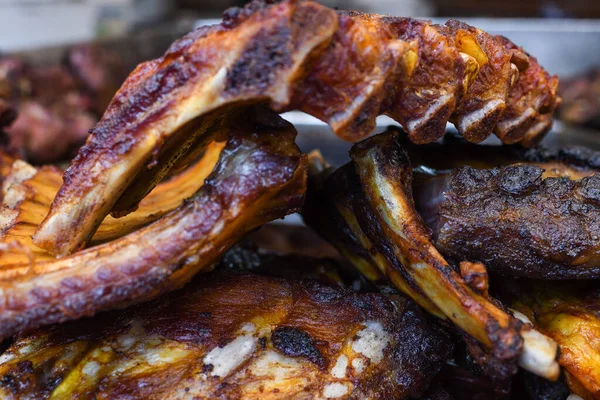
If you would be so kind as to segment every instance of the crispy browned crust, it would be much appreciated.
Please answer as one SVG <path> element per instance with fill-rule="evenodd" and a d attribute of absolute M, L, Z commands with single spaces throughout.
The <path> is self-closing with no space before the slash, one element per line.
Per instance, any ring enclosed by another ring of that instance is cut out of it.
<path fill-rule="evenodd" d="M 595 193 L 600 191 L 597 174 L 600 153 L 580 148 L 550 150 L 541 148 L 527 149 L 511 146 L 476 146 L 463 141 L 447 140 L 447 143 L 418 146 L 404 143 L 413 165 L 413 192 L 417 209 L 432 232 L 435 245 L 441 253 L 453 259 L 483 262 L 490 271 L 508 275 L 545 279 L 575 279 L 596 278 L 600 275 L 596 236 L 600 222 L 599 205 L 595 199 Z"/>
<path fill-rule="evenodd" d="M 596 174 L 579 180 L 573 180 L 563 177 L 551 177 L 543 179 L 544 170 L 538 166 L 526 164 L 515 164 L 506 167 L 490 169 L 458 168 L 447 177 L 447 184 L 439 210 L 439 221 L 433 229 L 436 247 L 443 253 L 453 257 L 483 262 L 490 270 L 508 275 L 545 279 L 600 278 L 600 250 L 598 240 L 600 236 L 600 175 Z"/>
<path fill-rule="evenodd" d="M 484 31 L 455 20 L 450 20 L 444 25 L 451 35 L 455 36 L 458 48 L 477 59 L 480 66 L 479 71 L 460 104 L 456 108 L 453 119 L 458 130 L 465 139 L 474 142 L 479 142 L 485 139 L 493 130 L 505 109 L 509 89 L 514 78 L 515 69 L 511 68 L 512 51 L 507 51 L 505 45 Z"/>
<path fill-rule="evenodd" d="M 16 161 L 8 170 L 5 180 L 6 199 L 0 211 L 0 238 L 2 243 L 11 245 L 13 251 L 0 252 L 0 269 L 6 277 L 10 270 L 17 274 L 19 270 L 28 268 L 31 262 L 38 262 L 56 259 L 53 255 L 33 244 L 31 237 L 51 207 L 52 201 L 62 183 L 62 170 L 52 166 L 34 167 L 22 161 Z M 212 172 L 225 142 L 214 142 L 208 145 L 201 158 L 187 169 L 160 184 L 145 198 L 141 201 L 138 210 L 120 219 L 107 216 L 96 232 L 91 242 L 94 245 L 117 239 L 158 219 L 179 206 L 184 200 L 192 196 L 202 185 L 205 178 Z"/>
<path fill-rule="evenodd" d="M 448 335 L 429 322 L 422 311 L 411 301 L 401 297 L 390 299 L 378 293 L 357 293 L 342 287 L 305 279 L 301 280 L 275 278 L 244 273 L 216 272 L 209 275 L 198 277 L 183 289 L 149 303 L 79 321 L 53 326 L 17 336 L 11 346 L 0 359 L 0 394 L 7 399 L 29 398 L 44 399 L 52 397 L 113 399 L 117 398 L 174 399 L 263 399 L 324 398 L 328 393 L 343 392 L 340 398 L 416 398 L 425 391 L 449 355 L 452 347 Z M 218 348 L 231 349 L 235 340 L 245 343 L 233 353 L 218 355 Z M 315 259 L 303 258 L 302 263 L 320 263 Z M 287 259 L 272 262 L 287 264 Z M 233 366 L 229 369 L 222 368 L 227 363 Z"/>
<path fill-rule="evenodd" d="M 230 137 L 213 172 L 194 196 L 173 211 L 151 224 L 119 239 L 58 260 L 31 264 L 16 274 L 12 270 L 0 271 L 0 337 L 6 337 L 22 329 L 73 319 L 152 298 L 160 294 L 180 287 L 199 271 L 208 268 L 230 247 L 249 231 L 273 219 L 279 218 L 298 209 L 304 198 L 306 173 L 306 159 L 294 143 L 295 129 L 274 115 L 257 111 L 247 110 L 243 120 L 230 119 Z"/>
<path fill-rule="evenodd" d="M 117 216 L 127 214 L 166 175 L 171 167 L 186 158 L 186 152 L 202 146 L 226 116 L 242 103 L 266 102 L 276 111 L 299 109 L 326 121 L 340 137 L 355 141 L 371 132 L 378 114 L 390 114 L 406 126 L 412 140 L 422 144 L 436 139 L 444 133 L 446 120 L 451 116 L 466 139 L 477 142 L 489 136 L 505 109 L 510 86 L 518 82 L 519 67 L 527 73 L 527 57 L 503 41 L 465 24 L 450 22 L 445 26 L 435 26 L 409 19 L 333 11 L 310 1 L 285 0 L 278 2 L 254 1 L 244 8 L 227 11 L 222 24 L 194 31 L 173 44 L 163 58 L 141 64 L 130 76 L 116 95 L 86 144 L 65 174 L 64 184 L 57 196 L 51 211 L 34 237 L 37 245 L 61 256 L 74 252 L 85 246 L 104 217 L 110 212 Z M 541 107 L 538 111 L 546 117 L 551 118 L 552 107 Z M 548 102 L 553 104 L 554 92 L 548 89 Z M 531 84 L 522 84 L 519 91 L 527 91 Z M 531 75 L 546 74 L 536 69 Z M 527 136 L 525 140 L 532 142 L 536 138 Z"/>
<path fill-rule="evenodd" d="M 446 130 L 446 125 L 478 72 L 479 66 L 476 59 L 457 48 L 454 36 L 445 34 L 444 28 L 419 20 L 408 18 L 384 17 L 383 19 L 397 36 L 407 42 L 416 44 L 419 52 L 416 56 L 418 62 L 411 74 L 403 74 L 398 86 L 397 93 L 386 113 L 404 126 L 411 141 L 415 143 L 427 143 L 439 139 Z"/>
<path fill-rule="evenodd" d="M 412 170 L 406 153 L 399 144 L 393 132 L 386 132 L 359 143 L 351 149 L 352 162 L 323 178 L 310 179 L 324 179 L 323 183 L 311 184 L 321 191 L 308 197 L 303 213 L 307 222 L 334 244 L 360 270 L 371 271 L 374 266 L 398 288 L 434 314 L 447 318 L 489 350 L 480 350 L 482 359 L 491 364 L 505 364 L 507 373 L 516 371 L 514 363 L 521 353 L 525 339 L 522 335 L 529 329 L 498 306 L 494 300 L 478 293 L 447 263 L 434 246 L 426 227 L 414 207 L 412 195 Z M 546 369 L 547 377 L 557 379 L 558 367 L 554 365 Z M 311 167 L 311 174 L 320 169 Z M 550 350 L 549 357 L 551 364 L 553 357 Z"/>
<path fill-rule="evenodd" d="M 511 282 L 509 291 L 512 291 L 513 306 L 529 318 L 537 329 L 556 340 L 560 348 L 560 355 L 559 362 L 566 371 L 567 382 L 572 392 L 587 400 L 600 399 L 600 344 L 598 340 L 600 336 L 600 289 L 594 281 L 582 282 L 571 282 L 551 283 L 539 281 L 537 282 Z"/>
<path fill-rule="evenodd" d="M 539 143 L 552 126 L 552 117 L 560 100 L 557 100 L 558 78 L 550 75 L 540 66 L 535 57 L 527 56 L 527 68 L 520 71 L 518 81 L 510 88 L 506 108 L 493 132 L 505 143 L 510 144 L 520 142 L 526 147 L 531 147 Z M 511 49 L 524 55 L 525 51 L 506 38 L 497 35 L 496 40 L 503 43 L 507 49 Z"/>

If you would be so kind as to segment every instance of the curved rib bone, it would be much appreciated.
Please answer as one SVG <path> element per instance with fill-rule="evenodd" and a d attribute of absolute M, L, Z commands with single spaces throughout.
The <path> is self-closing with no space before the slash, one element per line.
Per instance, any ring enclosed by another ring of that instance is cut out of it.
<path fill-rule="evenodd" d="M 346 223 L 330 222 L 331 217 L 311 205 L 311 197 L 304 212 L 308 223 L 312 225 L 329 240 L 333 225 L 338 228 L 336 236 L 366 236 L 359 244 L 372 257 L 382 256 L 383 261 L 374 263 L 400 290 L 412 297 L 432 313 L 446 317 L 469 335 L 493 351 L 494 358 L 506 361 L 517 358 L 521 366 L 549 379 L 557 379 L 559 370 L 556 361 L 556 344 L 546 336 L 528 334 L 530 329 L 469 287 L 436 250 L 424 225 L 414 207 L 411 191 L 412 171 L 407 157 L 392 133 L 388 132 L 368 139 L 354 146 L 351 152 L 353 163 L 347 165 L 330 175 L 323 185 L 326 191 L 324 204 L 332 203 Z M 353 247 L 339 238 L 332 242 L 345 254 Z M 532 366 L 531 358 L 541 361 Z M 372 248 L 366 247 L 367 240 L 372 244 Z"/>
<path fill-rule="evenodd" d="M 157 221 L 122 238 L 55 261 L 36 263 L 24 269 L 16 276 L 12 270 L 7 277 L 0 270 L 0 337 L 5 337 L 24 329 L 75 318 L 149 299 L 167 291 L 181 287 L 198 271 L 209 268 L 225 251 L 249 231 L 265 223 L 294 211 L 302 204 L 306 182 L 306 159 L 294 143 L 295 133 L 293 127 L 275 116 L 258 115 L 255 119 L 251 110 L 244 114 L 244 120 L 230 120 L 230 137 L 213 172 L 194 196 L 179 207 Z"/>
<path fill-rule="evenodd" d="M 50 209 L 52 202 L 62 183 L 62 171 L 55 167 L 47 166 L 36 168 L 20 160 L 13 163 L 5 178 L 6 199 L 0 211 L 0 237 L 3 243 L 18 242 L 13 247 L 14 251 L 0 252 L 0 269 L 6 275 L 10 269 L 18 271 L 34 262 L 46 261 L 56 259 L 53 255 L 33 244 L 32 235 Z M 213 142 L 208 146 L 200 159 L 190 167 L 170 179 L 159 184 L 140 204 L 138 210 L 120 219 L 107 216 L 91 240 L 91 244 L 95 245 L 119 238 L 156 220 L 176 208 L 186 199 L 192 196 L 202 185 L 205 178 L 212 172 L 225 142 Z"/>
<path fill-rule="evenodd" d="M 184 158 L 188 147 L 199 143 L 223 117 L 243 103 L 267 102 L 276 111 L 299 109 L 326 121 L 338 135 L 349 140 L 358 140 L 371 132 L 378 114 L 389 114 L 405 124 L 412 139 L 420 144 L 443 136 L 446 118 L 452 115 L 463 135 L 470 140 L 480 141 L 492 131 L 506 105 L 510 86 L 518 82 L 518 65 L 527 72 L 527 57 L 517 49 L 468 25 L 450 22 L 445 26 L 435 26 L 408 19 L 333 11 L 310 1 L 286 0 L 275 3 L 254 1 L 245 8 L 227 11 L 222 24 L 200 29 L 175 42 L 163 58 L 141 64 L 124 83 L 86 144 L 65 174 L 65 183 L 56 198 L 51 211 L 35 235 L 35 244 L 63 257 L 83 247 L 109 212 L 116 216 L 130 212 L 175 163 Z M 542 85 L 540 89 L 554 99 L 552 88 Z M 551 116 L 553 106 L 538 110 Z M 548 77 L 545 71 L 536 69 L 536 73 Z"/>

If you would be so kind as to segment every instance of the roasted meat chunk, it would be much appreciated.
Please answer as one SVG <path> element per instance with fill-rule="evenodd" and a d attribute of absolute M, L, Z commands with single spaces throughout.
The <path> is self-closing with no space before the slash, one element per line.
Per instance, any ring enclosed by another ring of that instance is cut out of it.
<path fill-rule="evenodd" d="M 123 237 L 85 250 L 71 256 L 43 262 L 33 262 L 13 268 L 0 268 L 0 337 L 6 337 L 24 329 L 94 314 L 98 311 L 120 307 L 152 298 L 162 293 L 181 287 L 198 272 L 212 267 L 224 252 L 250 231 L 267 222 L 298 210 L 304 198 L 306 179 L 306 156 L 302 155 L 294 142 L 296 132 L 292 126 L 266 110 L 248 109 L 239 120 L 229 119 L 228 140 L 213 171 L 193 196 L 158 220 Z M 2 251 L 14 251 L 10 246 Z"/>
<path fill-rule="evenodd" d="M 35 163 L 45 163 L 68 160 L 84 142 L 92 128 L 127 75 L 126 70 L 119 55 L 97 44 L 75 45 L 65 53 L 65 64 L 39 65 L 31 64 L 16 56 L 0 57 L 0 127 L 6 126 L 3 146 L 19 152 L 25 160 Z"/>
<path fill-rule="evenodd" d="M 172 399 L 197 399 L 384 398 L 406 399 L 418 397 L 425 391 L 451 352 L 450 336 L 434 325 L 412 301 L 396 295 L 393 299 L 378 293 L 357 293 L 341 286 L 311 279 L 277 278 L 243 272 L 217 271 L 196 278 L 184 288 L 156 300 L 121 311 L 100 314 L 92 318 L 49 327 L 17 335 L 9 349 L 0 358 L 0 395 L 7 399 L 35 398 L 40 399 L 79 398 L 115 399 L 119 398 Z M 305 258 L 301 261 L 306 269 L 321 261 Z M 272 263 L 287 265 L 288 260 L 271 259 Z"/>
<path fill-rule="evenodd" d="M 555 81 L 520 49 L 508 41 L 455 21 L 439 26 L 409 19 L 331 10 L 311 1 L 284 0 L 275 2 L 256 0 L 245 7 L 227 10 L 221 24 L 196 30 L 173 44 L 163 57 L 140 65 L 129 77 L 113 99 L 103 117 L 65 174 L 64 185 L 58 193 L 51 210 L 35 235 L 36 245 L 61 256 L 75 252 L 86 245 L 106 215 L 121 216 L 133 211 L 144 196 L 176 165 L 185 160 L 188 149 L 200 147 L 215 125 L 242 104 L 267 103 L 275 111 L 299 109 L 326 121 L 340 137 L 355 141 L 370 133 L 379 114 L 389 114 L 405 125 L 412 140 L 418 143 L 430 142 L 443 135 L 447 118 L 453 120 L 464 137 L 475 142 L 485 139 L 501 119 L 507 104 L 511 112 L 499 132 L 507 141 L 533 143 L 547 132 L 556 103 Z M 521 119 L 521 112 L 541 118 L 539 128 L 529 129 L 529 118 Z M 79 224 L 68 236 L 62 234 L 76 219 Z M 519 84 L 521 72 L 527 81 Z"/>
<path fill-rule="evenodd" d="M 492 270 L 508 275 L 550 279 L 581 278 L 600 278 L 600 270 L 600 173 L 578 180 L 561 177 L 542 178 L 544 170 L 538 166 L 525 164 L 515 164 L 499 168 L 489 169 L 459 168 L 447 176 L 446 184 L 438 183 L 444 198 L 440 203 L 437 221 L 431 224 L 436 246 L 443 254 L 482 262 Z"/>
<path fill-rule="evenodd" d="M 430 229 L 437 249 L 445 255 L 456 259 L 483 262 L 490 271 L 506 275 L 545 279 L 600 278 L 600 252 L 597 239 L 600 235 L 600 204 L 597 199 L 600 188 L 600 177 L 595 161 L 600 156 L 595 152 L 575 149 L 550 151 L 541 149 L 523 151 L 519 149 L 484 146 L 476 150 L 469 144 L 456 142 L 423 148 L 407 145 L 409 155 L 415 166 L 413 188 L 416 206 Z"/>

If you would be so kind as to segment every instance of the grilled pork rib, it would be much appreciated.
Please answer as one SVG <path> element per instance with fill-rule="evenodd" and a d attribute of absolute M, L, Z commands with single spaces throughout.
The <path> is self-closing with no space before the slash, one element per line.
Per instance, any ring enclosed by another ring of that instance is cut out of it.
<path fill-rule="evenodd" d="M 17 270 L 12 269 L 0 269 L 0 337 L 6 337 L 24 329 L 76 318 L 150 299 L 162 293 L 181 287 L 197 272 L 211 267 L 224 252 L 248 232 L 265 223 L 297 210 L 303 202 L 306 182 L 306 158 L 294 144 L 295 130 L 276 115 L 262 110 L 248 109 L 243 114 L 243 120 L 230 119 L 228 140 L 213 171 L 196 193 L 177 208 L 151 224 L 121 238 L 58 260 L 31 263 Z"/>
<path fill-rule="evenodd" d="M 491 36 L 480 30 L 455 21 L 439 26 L 404 18 L 334 11 L 310 1 L 286 0 L 278 2 L 254 1 L 244 8 L 227 10 L 221 24 L 194 31 L 173 44 L 163 58 L 141 64 L 130 76 L 115 97 L 89 139 L 65 174 L 64 184 L 57 196 L 50 212 L 34 236 L 37 245 L 63 257 L 84 247 L 108 213 L 118 216 L 134 210 L 139 202 L 168 172 L 172 165 L 181 163 L 188 148 L 200 148 L 219 120 L 243 103 L 267 103 L 276 111 L 296 109 L 309 113 L 327 122 L 339 136 L 349 140 L 361 139 L 373 129 L 376 115 L 387 114 L 404 124 L 413 142 L 424 143 L 438 139 L 445 131 L 445 124 L 450 118 L 467 140 L 482 141 L 494 128 L 503 141 L 531 144 L 539 140 L 549 128 L 556 103 L 556 78 L 550 76 L 530 57 L 507 40 Z"/>
<path fill-rule="evenodd" d="M 378 280 L 384 275 L 400 290 L 411 297 L 432 314 L 448 319 L 490 351 L 491 358 L 508 364 L 516 360 L 524 368 L 551 379 L 558 378 L 559 368 L 555 361 L 556 343 L 532 329 L 531 325 L 524 325 L 501 308 L 478 287 L 472 287 L 452 268 L 435 247 L 425 225 L 415 209 L 412 194 L 412 170 L 406 153 L 397 140 L 395 132 L 389 131 L 360 142 L 351 149 L 352 162 L 333 172 L 320 165 L 318 157 L 310 157 L 311 187 L 303 213 L 306 222 L 334 244 L 360 270 L 371 280 Z M 509 367 L 507 374 L 517 372 Z"/>
<path fill-rule="evenodd" d="M 304 279 L 267 277 L 248 273 L 217 272 L 198 277 L 183 289 L 151 302 L 126 309 L 18 335 L 12 345 L 0 358 L 0 395 L 4 398 L 89 398 L 110 399 L 126 397 L 150 399 L 204 399 L 379 398 L 407 399 L 420 396 L 441 368 L 452 347 L 448 335 L 429 321 L 423 312 L 410 300 L 397 296 L 392 299 L 378 293 L 357 293 L 338 285 L 305 278 L 307 272 L 322 261 L 303 257 L 298 272 Z M 278 271 L 289 266 L 289 257 L 270 260 Z M 259 268 L 251 265 L 241 265 L 242 269 Z"/>

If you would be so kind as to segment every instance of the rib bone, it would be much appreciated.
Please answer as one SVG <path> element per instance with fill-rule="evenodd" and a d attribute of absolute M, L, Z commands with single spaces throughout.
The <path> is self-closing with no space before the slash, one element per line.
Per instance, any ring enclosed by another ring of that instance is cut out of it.
<path fill-rule="evenodd" d="M 430 312 L 448 319 L 469 335 L 491 350 L 495 358 L 506 361 L 514 359 L 524 368 L 549 379 L 557 379 L 556 343 L 538 332 L 531 334 L 530 327 L 526 326 L 483 296 L 472 290 L 448 264 L 435 248 L 421 219 L 414 208 L 411 185 L 412 171 L 406 154 L 391 131 L 368 139 L 354 146 L 350 153 L 353 161 L 330 175 L 321 185 L 325 192 L 308 198 L 304 213 L 307 221 L 327 238 L 336 237 L 332 242 L 343 253 L 361 254 L 352 240 L 365 236 L 359 243 L 360 249 L 364 249 L 363 258 L 368 260 L 370 255 L 379 270 L 393 282 L 396 287 L 413 298 Z M 534 366 L 528 361 L 537 357 L 540 362 Z M 321 198 L 320 208 L 313 202 L 315 198 Z M 355 261 L 356 257 L 349 257 L 351 261 L 361 269 L 361 265 Z M 337 212 L 326 211 L 333 205 Z"/>
<path fill-rule="evenodd" d="M 181 287 L 197 272 L 208 268 L 247 232 L 273 219 L 279 218 L 298 209 L 302 203 L 306 186 L 306 158 L 294 144 L 295 132 L 292 126 L 275 116 L 248 110 L 241 121 L 230 117 L 230 137 L 213 172 L 194 196 L 176 209 L 153 223 L 119 239 L 58 260 L 36 263 L 17 276 L 9 272 L 7 276 L 0 270 L 0 337 L 6 337 L 20 330 L 75 318 L 149 299 L 167 291 Z"/>

